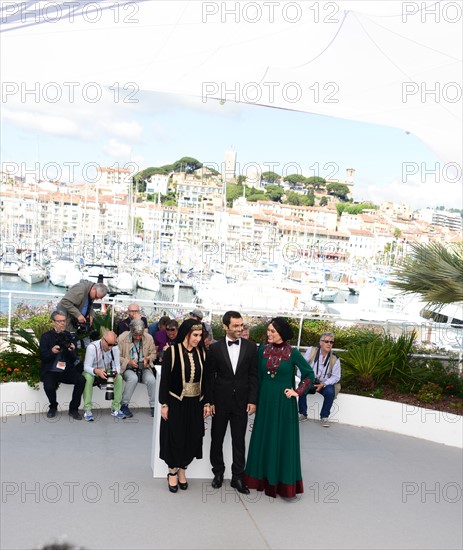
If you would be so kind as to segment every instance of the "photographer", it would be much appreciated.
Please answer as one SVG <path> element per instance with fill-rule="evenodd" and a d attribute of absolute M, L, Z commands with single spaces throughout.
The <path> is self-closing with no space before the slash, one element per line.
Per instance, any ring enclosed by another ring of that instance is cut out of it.
<path fill-rule="evenodd" d="M 129 331 L 123 332 L 118 338 L 118 345 L 120 353 L 121 369 L 125 383 L 122 398 L 122 403 L 121 410 L 129 419 L 133 414 L 129 407 L 129 404 L 138 382 L 145 384 L 147 388 L 151 416 L 154 416 L 155 397 L 155 376 L 152 369 L 153 362 L 157 354 L 157 350 L 152 338 L 149 334 L 145 332 L 145 327 L 142 319 L 135 319 L 130 322 Z"/>
<path fill-rule="evenodd" d="M 125 332 L 130 330 L 129 329 L 130 322 L 136 319 L 141 320 L 144 324 L 144 328 L 145 332 L 148 332 L 148 323 L 146 317 L 142 316 L 140 311 L 140 307 L 135 303 L 133 303 L 128 305 L 128 316 L 118 323 L 117 327 L 117 331 L 118 335 L 120 335 Z"/>
<path fill-rule="evenodd" d="M 53 323 L 53 328 L 43 334 L 40 340 L 41 376 L 45 392 L 50 403 L 47 417 L 52 418 L 56 416 L 57 408 L 56 393 L 59 383 L 73 384 L 74 388 L 71 401 L 69 405 L 69 415 L 76 420 L 83 419 L 78 410 L 85 384 L 85 378 L 77 371 L 76 366 L 77 361 L 72 334 L 65 330 L 66 314 L 62 311 L 56 310 L 51 313 L 51 319 Z"/>
<path fill-rule="evenodd" d="M 120 407 L 122 392 L 122 377 L 120 373 L 121 369 L 119 350 L 117 346 L 117 338 L 115 333 L 111 331 L 107 331 L 101 339 L 91 343 L 87 346 L 86 350 L 83 375 L 86 381 L 84 391 L 84 420 L 93 422 L 92 405 L 93 386 L 100 382 L 107 383 L 106 399 L 112 399 L 111 415 L 122 420 L 126 416 L 120 411 Z M 110 388 L 111 382 L 111 393 L 107 392 Z"/>
<path fill-rule="evenodd" d="M 334 333 L 330 332 L 323 332 L 320 338 L 320 346 L 309 347 L 304 356 L 314 371 L 316 379 L 313 389 L 308 392 L 313 393 L 319 392 L 324 397 L 322 408 L 320 412 L 320 422 L 323 427 L 330 427 L 329 418 L 333 402 L 340 388 L 341 368 L 340 361 L 336 354 L 331 351 L 334 343 Z M 298 407 L 299 411 L 299 422 L 307 421 L 307 399 L 306 395 L 301 395 L 299 399 Z"/>
<path fill-rule="evenodd" d="M 93 302 L 98 299 L 102 299 L 108 292 L 108 288 L 103 283 L 95 283 L 86 280 L 82 280 L 70 288 L 58 304 L 57 309 L 65 312 L 67 317 L 66 322 L 66 329 L 70 331 L 74 331 L 78 324 L 91 326 L 92 324 L 94 315 Z"/>
<path fill-rule="evenodd" d="M 157 359 L 156 363 L 161 364 L 164 353 L 168 348 L 174 344 L 178 333 L 178 322 L 174 319 L 167 321 L 164 329 L 157 331 L 154 337 L 154 342 L 157 348 Z"/>

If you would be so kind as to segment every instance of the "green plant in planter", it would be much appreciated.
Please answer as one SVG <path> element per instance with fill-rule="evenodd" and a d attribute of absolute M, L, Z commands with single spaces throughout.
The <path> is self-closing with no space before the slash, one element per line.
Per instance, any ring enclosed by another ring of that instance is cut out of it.
<path fill-rule="evenodd" d="M 410 361 L 415 335 L 413 333 L 408 335 L 404 334 L 397 339 L 387 336 L 382 337 L 377 335 L 363 342 L 352 344 L 346 352 L 340 353 L 343 379 L 348 383 L 355 383 L 363 390 L 373 390 L 378 384 L 387 383 L 405 383 L 418 377 L 410 367 Z"/>
<path fill-rule="evenodd" d="M 10 339 L 10 345 L 11 351 L 4 352 L 1 356 L 1 360 L 5 365 L 7 371 L 4 375 L 2 371 L 2 381 L 26 381 L 30 386 L 35 387 L 38 383 L 40 379 L 40 368 L 41 364 L 39 344 L 39 339 L 35 333 L 25 329 L 18 329 L 16 332 L 19 337 Z M 35 328 L 40 335 L 45 331 L 43 326 L 39 326 Z"/>
<path fill-rule="evenodd" d="M 440 386 L 432 382 L 428 382 L 422 386 L 420 390 L 417 395 L 417 399 L 425 403 L 433 403 L 442 399 L 442 395 L 443 391 Z"/>
<path fill-rule="evenodd" d="M 14 351 L 5 351 L 0 353 L 0 381 L 4 383 L 7 382 L 27 382 L 27 384 L 35 389 L 38 389 L 38 383 L 40 379 L 40 370 L 41 364 L 39 358 Z"/>

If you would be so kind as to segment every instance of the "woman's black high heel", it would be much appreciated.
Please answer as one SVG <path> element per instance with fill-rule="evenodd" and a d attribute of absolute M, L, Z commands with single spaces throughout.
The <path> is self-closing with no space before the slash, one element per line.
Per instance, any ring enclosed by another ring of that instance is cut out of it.
<path fill-rule="evenodd" d="M 171 486 L 169 483 L 169 476 L 177 476 L 177 474 L 173 474 L 169 473 L 167 475 L 168 487 L 170 492 L 172 493 L 176 493 L 178 490 L 178 488 L 179 484 L 175 485 L 176 486 Z"/>
<path fill-rule="evenodd" d="M 178 483 L 178 487 L 179 486 L 181 490 L 187 490 L 188 486 L 188 482 L 186 480 L 183 484 L 179 479 Z M 185 473 L 186 475 L 186 468 L 182 468 L 182 469 Z"/>

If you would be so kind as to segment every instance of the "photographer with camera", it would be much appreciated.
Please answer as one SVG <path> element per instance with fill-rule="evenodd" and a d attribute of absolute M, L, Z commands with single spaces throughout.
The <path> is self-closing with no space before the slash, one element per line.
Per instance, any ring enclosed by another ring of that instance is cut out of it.
<path fill-rule="evenodd" d="M 49 401 L 49 410 L 46 417 L 51 418 L 56 416 L 57 409 L 56 392 L 60 383 L 73 384 L 74 388 L 71 401 L 69 405 L 69 415 L 76 420 L 83 419 L 78 410 L 85 384 L 85 378 L 76 369 L 77 360 L 75 343 L 72 334 L 65 330 L 66 314 L 62 311 L 56 310 L 51 313 L 53 328 L 42 335 L 40 339 L 41 374 L 44 390 Z"/>
<path fill-rule="evenodd" d="M 123 380 L 121 374 L 121 367 L 119 350 L 117 346 L 117 339 L 116 334 L 112 331 L 107 331 L 100 340 L 93 342 L 87 346 L 86 350 L 83 375 L 86 381 L 84 391 L 84 420 L 93 422 L 94 418 L 92 412 L 92 398 L 94 385 L 106 384 L 106 390 L 105 399 L 112 400 L 111 415 L 119 419 L 124 419 L 125 415 L 121 412 L 120 408 Z"/>
<path fill-rule="evenodd" d="M 334 333 L 330 332 L 323 332 L 320 338 L 320 346 L 309 347 L 305 353 L 304 357 L 311 366 L 314 371 L 316 379 L 314 387 L 309 390 L 308 394 L 314 394 L 318 392 L 324 397 L 322 408 L 320 412 L 320 422 L 323 427 L 330 427 L 329 418 L 333 402 L 340 389 L 341 367 L 339 358 L 332 350 L 334 342 Z M 298 407 L 299 411 L 299 422 L 307 421 L 307 399 L 306 395 L 301 395 L 299 399 Z"/>
<path fill-rule="evenodd" d="M 66 322 L 66 329 L 72 332 L 81 324 L 81 330 L 90 328 L 93 322 L 94 315 L 93 302 L 98 299 L 102 299 L 108 292 L 108 288 L 103 283 L 95 283 L 85 280 L 81 280 L 80 282 L 72 286 L 63 297 L 58 304 L 57 309 L 65 312 L 67 317 Z"/>
<path fill-rule="evenodd" d="M 129 330 L 122 333 L 118 338 L 118 345 L 120 354 L 121 366 L 121 372 L 125 382 L 122 397 L 122 403 L 121 410 L 125 416 L 130 418 L 134 415 L 128 406 L 138 382 L 146 385 L 149 399 L 149 404 L 152 418 L 154 415 L 154 408 L 156 399 L 155 392 L 155 374 L 153 373 L 152 366 L 157 354 L 157 350 L 152 337 L 145 330 L 144 322 L 140 319 L 135 319 L 130 322 Z"/>

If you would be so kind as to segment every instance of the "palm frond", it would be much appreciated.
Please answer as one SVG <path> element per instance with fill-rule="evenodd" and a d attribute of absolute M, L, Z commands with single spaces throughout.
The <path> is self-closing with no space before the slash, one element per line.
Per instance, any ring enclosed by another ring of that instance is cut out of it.
<path fill-rule="evenodd" d="M 406 293 L 415 293 L 421 295 L 424 301 L 433 306 L 441 306 L 445 304 L 463 301 L 463 242 L 447 247 L 439 243 L 431 243 L 425 244 L 415 243 L 411 245 L 412 254 L 405 258 L 401 266 L 394 271 L 395 280 L 390 283 Z"/>
<path fill-rule="evenodd" d="M 14 337 L 10 339 L 9 343 L 12 350 L 16 350 L 17 347 L 23 348 L 29 354 L 40 358 L 40 353 L 39 342 L 35 334 L 25 329 L 17 329 L 17 334 L 19 338 Z"/>

